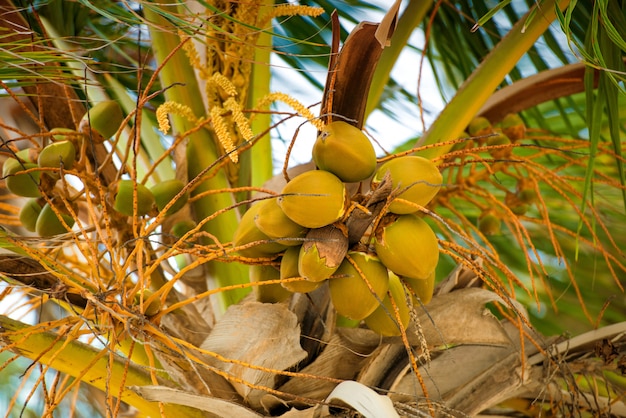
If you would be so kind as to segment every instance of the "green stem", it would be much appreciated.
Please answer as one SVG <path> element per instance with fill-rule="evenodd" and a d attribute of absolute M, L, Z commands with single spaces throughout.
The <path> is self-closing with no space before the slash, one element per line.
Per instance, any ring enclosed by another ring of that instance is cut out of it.
<path fill-rule="evenodd" d="M 250 91 L 248 101 L 249 108 L 253 108 L 260 99 L 267 95 L 270 91 L 270 82 L 271 78 L 270 59 L 272 47 L 272 35 L 269 29 L 261 32 L 258 39 L 255 51 L 254 63 L 252 71 Z M 273 176 L 273 166 L 271 142 L 270 132 L 266 132 L 249 151 L 251 162 L 250 185 L 258 187 L 262 186 L 267 180 Z M 267 113 L 261 113 L 254 115 L 252 122 L 252 130 L 257 134 L 267 131 L 271 124 L 271 114 Z M 274 5 L 274 0 L 264 0 L 261 10 L 268 8 Z"/>
<path fill-rule="evenodd" d="M 194 71 L 183 50 L 178 50 L 163 67 L 159 75 L 163 87 L 170 87 L 165 91 L 166 99 L 188 106 L 197 118 L 207 114 L 202 99 L 202 92 L 198 85 Z M 214 139 L 208 130 L 202 129 L 190 135 L 187 148 L 188 179 L 194 178 L 218 159 L 218 150 Z M 152 7 L 144 7 L 144 14 L 150 22 L 151 39 L 153 44 L 157 61 L 163 63 L 168 54 L 180 44 L 180 39 L 176 34 L 176 28 Z M 210 279 L 214 279 L 219 287 L 248 282 L 247 266 L 237 263 L 229 263 L 211 262 L 206 265 Z M 224 244 L 231 241 L 239 221 L 235 210 L 231 210 L 206 223 L 202 229 Z M 204 219 L 233 204 L 234 199 L 231 193 L 225 192 L 206 196 L 195 201 L 193 207 L 197 221 Z M 193 194 L 216 190 L 227 190 L 230 186 L 225 172 L 221 170 L 214 176 L 201 182 Z M 219 293 L 222 301 L 226 306 L 235 303 L 249 292 L 246 288 Z M 187 131 L 194 127 L 193 123 L 177 116 L 172 116 L 172 128 L 179 134 Z M 160 7 L 167 8 L 166 4 L 160 2 Z M 175 85 L 182 82 L 185 85 Z M 173 5 L 177 3 L 166 2 Z M 172 12 L 171 6 L 168 11 Z"/>
<path fill-rule="evenodd" d="M 498 44 L 464 83 L 427 132 L 418 142 L 418 146 L 432 145 L 440 142 L 457 138 L 466 128 L 469 123 L 519 60 L 534 44 L 539 37 L 548 29 L 551 23 L 556 17 L 556 7 L 562 10 L 569 4 L 570 0 L 546 0 L 540 4 L 535 6 L 515 24 L 508 34 Z M 445 154 L 452 146 L 441 146 L 421 151 L 420 155 L 431 158 Z"/>

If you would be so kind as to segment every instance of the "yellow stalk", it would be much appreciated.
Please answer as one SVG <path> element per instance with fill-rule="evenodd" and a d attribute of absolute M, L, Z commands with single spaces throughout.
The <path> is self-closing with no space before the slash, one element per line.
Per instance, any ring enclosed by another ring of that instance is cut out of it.
<path fill-rule="evenodd" d="M 569 0 L 547 0 L 535 6 L 515 24 L 508 34 L 498 44 L 464 83 L 427 132 L 418 142 L 416 146 L 425 146 L 458 138 L 480 109 L 523 55 L 533 46 L 536 41 L 549 27 L 551 23 L 556 17 L 555 7 L 562 10 L 569 4 Z M 419 152 L 423 157 L 432 158 L 445 154 L 453 145 L 435 147 Z"/>
<path fill-rule="evenodd" d="M 1 315 L 0 320 L 0 344 L 10 346 L 11 351 L 78 379 L 98 389 L 113 395 L 121 394 L 121 400 L 136 408 L 148 416 L 161 417 L 159 403 L 146 401 L 127 388 L 131 386 L 145 386 L 154 384 L 147 370 L 128 362 L 124 358 L 114 354 L 112 365 L 109 361 L 109 354 L 107 350 L 98 350 L 91 346 L 78 341 L 64 338 L 59 339 L 55 333 L 50 332 L 30 331 L 31 326 Z M 195 409 L 178 405 L 163 404 L 166 416 L 171 417 L 183 416 L 188 417 L 200 417 L 204 416 L 201 412 Z"/>

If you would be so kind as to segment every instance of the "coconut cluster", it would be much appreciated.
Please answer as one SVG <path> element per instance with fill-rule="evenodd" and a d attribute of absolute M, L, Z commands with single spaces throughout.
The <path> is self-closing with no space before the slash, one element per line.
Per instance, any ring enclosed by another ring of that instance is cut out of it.
<path fill-rule="evenodd" d="M 240 255 L 258 261 L 251 266 L 251 281 L 282 279 L 281 284 L 257 286 L 257 299 L 266 302 L 276 302 L 284 299 L 294 292 L 310 292 L 327 283 L 333 304 L 338 313 L 352 320 L 363 321 L 371 329 L 383 335 L 398 335 L 408 326 L 410 303 L 428 303 L 432 296 L 439 253 L 437 236 L 419 214 L 420 208 L 427 205 L 439 191 L 442 183 L 441 173 L 430 160 L 416 156 L 401 156 L 390 160 L 378 167 L 375 151 L 368 137 L 359 129 L 343 121 L 335 121 L 328 124 L 318 137 L 313 148 L 312 157 L 318 169 L 303 173 L 291 179 L 277 196 L 261 200 L 244 213 L 233 240 Z M 350 193 L 350 183 L 361 183 L 356 192 Z M 361 190 L 369 178 L 369 191 Z"/>
<path fill-rule="evenodd" d="M 24 228 L 43 237 L 65 233 L 74 226 L 74 219 L 71 215 L 68 205 L 61 203 L 57 197 L 57 192 L 54 187 L 60 177 L 61 170 L 72 170 L 76 161 L 76 146 L 69 130 L 57 129 L 52 131 L 52 142 L 40 150 L 32 148 L 22 150 L 6 160 L 3 165 L 2 174 L 7 189 L 13 194 L 27 198 L 19 213 L 20 222 Z"/>
<path fill-rule="evenodd" d="M 458 151 L 462 149 L 468 149 L 485 146 L 490 155 L 496 160 L 505 161 L 510 158 L 513 149 L 512 145 L 526 137 L 526 127 L 521 117 L 515 113 L 506 114 L 499 124 L 494 126 L 486 117 L 480 116 L 476 117 L 471 121 L 462 137 L 471 137 L 472 139 L 458 144 L 451 151 Z M 537 200 L 537 193 L 532 182 L 520 176 L 514 192 L 506 192 L 504 203 L 514 215 L 524 215 Z M 483 235 L 488 236 L 500 234 L 503 217 L 508 215 L 496 209 L 491 207 L 482 210 L 477 220 L 477 227 Z"/>
<path fill-rule="evenodd" d="M 123 120 L 123 115 L 117 103 L 113 101 L 105 101 L 94 106 L 85 114 L 76 130 L 61 128 L 53 128 L 50 132 L 50 142 L 44 147 L 23 149 L 3 162 L 2 175 L 7 189 L 15 195 L 27 198 L 19 214 L 21 225 L 27 230 L 33 232 L 42 237 L 48 237 L 69 232 L 73 227 L 77 210 L 72 201 L 64 197 L 66 184 L 60 182 L 64 175 L 84 169 L 84 150 L 89 144 L 86 140 L 97 143 L 113 136 Z M 107 201 L 117 213 L 127 216 L 155 214 L 167 209 L 165 215 L 170 215 L 181 209 L 187 201 L 187 193 L 182 192 L 185 185 L 181 180 L 164 181 L 150 188 L 129 179 L 123 179 L 109 186 Z"/>

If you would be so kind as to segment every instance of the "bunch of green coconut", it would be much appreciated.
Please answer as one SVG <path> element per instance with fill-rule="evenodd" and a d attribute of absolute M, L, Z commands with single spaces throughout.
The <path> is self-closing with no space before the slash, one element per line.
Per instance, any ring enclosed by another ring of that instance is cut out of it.
<path fill-rule="evenodd" d="M 509 113 L 503 117 L 501 121 L 495 125 L 484 116 L 477 116 L 468 124 L 467 133 L 463 133 L 460 137 L 473 139 L 456 144 L 452 149 L 454 157 L 463 159 L 472 154 L 471 152 L 458 154 L 453 151 L 470 150 L 476 147 L 486 147 L 489 154 L 494 158 L 497 163 L 490 166 L 490 172 L 502 171 L 508 167 L 513 149 L 512 144 L 518 143 L 526 137 L 526 127 L 520 115 L 516 113 Z M 506 191 L 503 204 L 510 209 L 512 214 L 520 216 L 525 214 L 537 200 L 537 191 L 532 181 L 524 176 L 523 171 L 519 170 L 503 171 L 506 176 L 512 176 L 517 179 L 514 191 Z M 483 209 L 478 218 L 477 226 L 480 232 L 486 236 L 496 235 L 500 234 L 503 219 L 509 215 L 496 207 L 488 207 Z"/>
<path fill-rule="evenodd" d="M 91 108 L 84 116 L 77 130 L 55 128 L 50 131 L 50 141 L 45 147 L 39 148 L 34 147 L 21 150 L 5 160 L 2 171 L 2 177 L 8 190 L 15 195 L 27 198 L 19 213 L 20 224 L 27 230 L 35 233 L 42 238 L 66 233 L 71 230 L 75 222 L 76 207 L 66 195 L 68 190 L 67 183 L 59 181 L 67 174 L 78 174 L 84 170 L 86 152 L 78 151 L 85 148 L 89 141 L 102 141 L 113 136 L 124 119 L 118 104 L 112 101 L 104 101 Z M 170 215 L 181 209 L 186 203 L 188 196 L 183 190 L 185 185 L 182 181 L 175 179 L 164 181 L 150 188 L 129 179 L 122 179 L 110 185 L 106 199 L 118 214 L 126 216 L 135 216 L 154 215 L 166 209 L 166 215 Z"/>
<path fill-rule="evenodd" d="M 251 259 L 251 281 L 276 280 L 281 283 L 256 286 L 257 299 L 266 302 L 276 302 L 287 298 L 293 292 L 311 292 L 328 282 L 331 299 L 337 313 L 353 321 L 363 321 L 371 329 L 385 336 L 399 335 L 409 324 L 411 304 L 428 303 L 432 296 L 439 253 L 437 236 L 422 217 L 421 207 L 426 206 L 438 192 L 442 183 L 442 176 L 438 168 L 427 158 L 406 155 L 390 159 L 378 167 L 375 151 L 369 139 L 359 128 L 342 121 L 332 121 L 321 131 L 313 147 L 313 159 L 318 169 L 305 172 L 290 179 L 278 195 L 265 198 L 252 205 L 243 215 L 233 241 L 240 255 Z M 369 178 L 369 190 L 349 193 L 351 183 L 367 184 Z"/>

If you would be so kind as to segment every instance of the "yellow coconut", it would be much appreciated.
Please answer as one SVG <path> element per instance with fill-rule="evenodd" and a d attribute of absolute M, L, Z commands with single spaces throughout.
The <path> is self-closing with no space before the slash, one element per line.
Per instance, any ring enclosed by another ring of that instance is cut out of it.
<path fill-rule="evenodd" d="M 300 275 L 313 282 L 320 282 L 331 276 L 341 264 L 348 250 L 348 241 L 347 230 L 340 225 L 329 225 L 321 228 L 312 229 L 307 233 L 304 243 L 300 248 L 298 267 Z"/>
<path fill-rule="evenodd" d="M 424 220 L 414 215 L 399 215 L 395 215 L 385 218 L 375 233 L 375 249 L 381 261 L 392 271 L 398 275 L 413 278 L 427 278 L 437 266 L 439 255 L 438 241 L 434 232 Z"/>
<path fill-rule="evenodd" d="M 389 279 L 388 270 L 375 255 L 361 252 L 349 252 L 347 257 L 335 273 L 336 277 L 329 280 L 329 287 L 332 301 L 337 313 L 354 320 L 360 320 L 371 314 L 377 307 L 384 297 L 389 285 Z"/>
<path fill-rule="evenodd" d="M 432 161 L 422 157 L 416 156 L 403 156 L 386 162 L 377 170 L 372 180 L 374 186 L 382 181 L 387 172 L 390 174 L 393 188 L 399 192 L 395 199 L 402 199 L 415 204 L 414 205 L 395 200 L 389 205 L 389 211 L 398 214 L 405 214 L 417 212 L 420 209 L 415 205 L 426 206 L 440 190 L 443 179 L 441 174 L 437 166 Z"/>
<path fill-rule="evenodd" d="M 403 282 L 414 291 L 419 301 L 415 300 L 414 304 L 417 305 L 420 303 L 424 305 L 428 304 L 432 300 L 435 284 L 435 271 L 433 271 L 427 278 L 423 279 L 417 279 L 402 277 L 401 280 Z"/>
<path fill-rule="evenodd" d="M 260 208 L 258 205 L 252 205 L 243 215 L 233 237 L 233 244 L 237 247 L 245 246 L 250 244 L 250 246 L 238 250 L 239 254 L 245 257 L 255 258 L 264 257 L 275 257 L 287 247 L 272 239 L 259 230 L 255 222 L 255 218 Z"/>
<path fill-rule="evenodd" d="M 389 280 L 389 292 L 393 301 L 393 305 L 389 294 L 385 296 L 382 302 L 364 321 L 368 328 L 384 336 L 396 336 L 401 335 L 402 330 L 406 330 L 410 320 L 410 309 L 408 304 L 405 290 L 399 278 L 395 275 L 390 275 Z M 394 303 L 397 308 L 397 315 L 393 306 Z"/>
<path fill-rule="evenodd" d="M 293 247 L 293 246 L 286 249 L 281 259 L 280 270 L 280 279 L 286 279 L 300 277 L 298 266 L 299 263 L 300 247 Z M 314 282 L 303 279 L 299 281 L 287 282 L 280 283 L 283 287 L 291 292 L 306 293 L 310 292 L 322 286 L 324 281 Z"/>
<path fill-rule="evenodd" d="M 287 246 L 301 246 L 308 229 L 298 224 L 287 217 L 278 204 L 277 199 L 267 199 L 256 203 L 258 210 L 255 219 L 255 223 L 260 230 L 269 237 L 275 239 L 280 243 Z"/>
<path fill-rule="evenodd" d="M 283 189 L 277 202 L 287 217 L 296 223 L 307 228 L 319 228 L 333 223 L 341 219 L 346 210 L 348 201 L 346 189 L 343 182 L 336 176 L 326 171 L 320 170 L 313 170 L 301 174 L 292 179 Z"/>
<path fill-rule="evenodd" d="M 312 156 L 317 168 L 331 172 L 344 182 L 358 182 L 369 178 L 374 172 L 376 168 L 376 154 L 369 138 L 358 128 L 343 121 L 333 121 L 324 127 L 313 146 Z"/>

